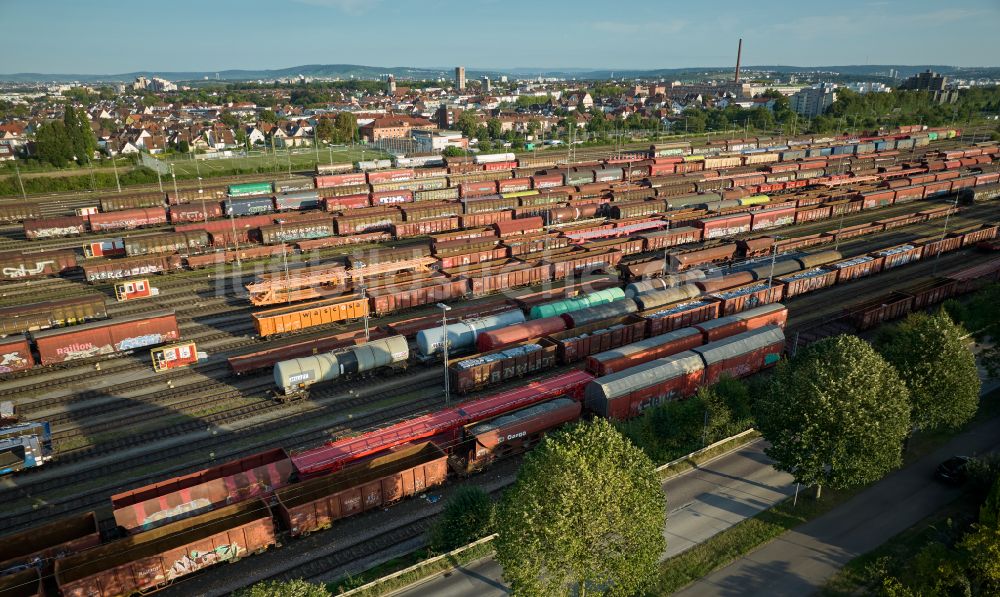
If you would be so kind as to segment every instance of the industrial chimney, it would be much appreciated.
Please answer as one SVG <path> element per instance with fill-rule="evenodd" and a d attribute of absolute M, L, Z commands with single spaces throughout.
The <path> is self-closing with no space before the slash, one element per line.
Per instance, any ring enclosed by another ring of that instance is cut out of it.
<path fill-rule="evenodd" d="M 739 41 L 735 72 L 734 83 L 739 83 L 740 69 L 741 58 L 742 44 L 742 38 L 740 38 Z"/>

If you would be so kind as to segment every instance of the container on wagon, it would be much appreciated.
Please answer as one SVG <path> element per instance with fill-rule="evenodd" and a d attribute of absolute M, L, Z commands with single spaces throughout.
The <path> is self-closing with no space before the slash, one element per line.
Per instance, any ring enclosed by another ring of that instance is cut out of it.
<path fill-rule="evenodd" d="M 199 357 L 197 350 L 196 343 L 192 342 L 187 342 L 168 346 L 151 349 L 150 355 L 154 372 L 162 372 L 185 367 L 198 363 Z"/>

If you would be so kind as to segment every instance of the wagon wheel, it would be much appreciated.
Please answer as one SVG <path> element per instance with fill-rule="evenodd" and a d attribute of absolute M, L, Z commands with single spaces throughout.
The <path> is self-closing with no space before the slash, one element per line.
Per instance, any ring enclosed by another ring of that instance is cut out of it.
<path fill-rule="evenodd" d="M 305 538 L 311 535 L 311 531 L 310 530 L 306 530 L 299 534 L 301 538 Z"/>
<path fill-rule="evenodd" d="M 255 556 L 256 555 L 260 555 L 266 552 L 268 548 L 266 545 L 261 547 L 260 547 L 254 551 Z"/>

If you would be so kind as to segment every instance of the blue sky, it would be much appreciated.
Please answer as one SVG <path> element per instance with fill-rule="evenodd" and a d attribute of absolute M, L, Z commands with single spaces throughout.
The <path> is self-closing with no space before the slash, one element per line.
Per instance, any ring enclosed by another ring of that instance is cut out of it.
<path fill-rule="evenodd" d="M 95 0 L 0 0 L 0 22 L 6 23 L 0 72 L 28 72 L 104 74 L 137 71 L 223 70 L 233 68 L 278 68 L 306 64 L 350 63 L 377 66 L 446 67 L 463 63 L 469 68 L 662 68 L 728 65 L 734 63 L 737 37 L 744 37 L 744 64 L 822 65 L 827 64 L 943 64 L 963 66 L 1000 66 L 1000 0 L 840 0 L 833 2 L 758 0 L 631 0 L 618 2 L 539 0 Z"/>

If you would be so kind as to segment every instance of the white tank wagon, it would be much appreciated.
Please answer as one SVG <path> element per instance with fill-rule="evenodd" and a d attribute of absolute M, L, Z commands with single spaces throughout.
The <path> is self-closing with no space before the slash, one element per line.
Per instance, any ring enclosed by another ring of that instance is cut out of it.
<path fill-rule="evenodd" d="M 359 376 L 384 367 L 405 368 L 410 354 L 407 339 L 403 336 L 393 336 L 371 341 L 362 345 L 332 352 L 287 360 L 276 363 L 274 367 L 274 378 L 278 391 L 286 395 L 293 394 L 303 391 L 315 384 L 343 378 Z"/>

